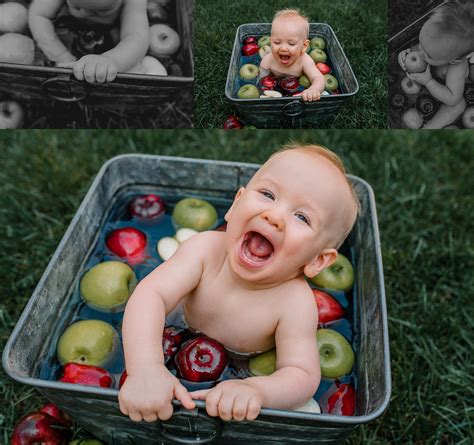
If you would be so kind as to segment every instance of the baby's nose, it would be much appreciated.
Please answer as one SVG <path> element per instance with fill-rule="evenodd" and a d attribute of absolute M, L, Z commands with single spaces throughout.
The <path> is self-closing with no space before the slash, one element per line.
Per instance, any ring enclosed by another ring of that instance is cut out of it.
<path fill-rule="evenodd" d="M 275 211 L 267 211 L 263 213 L 263 217 L 268 223 L 272 225 L 278 230 L 282 230 L 284 227 L 284 219 L 281 214 L 280 212 L 273 210 Z"/>

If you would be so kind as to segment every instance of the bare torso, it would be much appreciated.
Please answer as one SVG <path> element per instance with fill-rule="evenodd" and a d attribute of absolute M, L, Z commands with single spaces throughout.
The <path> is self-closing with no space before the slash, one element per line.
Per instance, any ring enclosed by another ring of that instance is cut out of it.
<path fill-rule="evenodd" d="M 304 64 L 305 58 L 310 58 L 310 55 L 304 54 L 297 59 L 291 66 L 287 66 L 283 65 L 273 57 L 273 56 L 270 52 L 262 61 L 262 68 L 270 71 L 277 77 L 295 76 L 298 77 L 304 74 Z"/>

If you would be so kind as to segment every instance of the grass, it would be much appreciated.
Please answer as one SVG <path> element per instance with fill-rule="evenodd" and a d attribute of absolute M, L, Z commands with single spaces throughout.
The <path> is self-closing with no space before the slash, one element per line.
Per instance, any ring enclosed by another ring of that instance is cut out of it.
<path fill-rule="evenodd" d="M 389 322 L 393 392 L 388 411 L 380 418 L 355 430 L 347 444 L 471 444 L 473 435 L 473 314 L 472 296 L 474 288 L 472 235 L 474 228 L 472 132 L 445 132 L 303 130 L 298 132 L 297 140 L 323 143 L 342 156 L 350 172 L 367 180 L 375 191 L 382 243 Z M 95 131 L 45 131 L 1 132 L 0 137 L 0 292 L 0 343 L 3 347 L 14 325 L 99 168 L 106 159 L 121 153 L 138 152 L 252 162 L 262 162 L 273 151 L 294 136 L 282 131 L 124 131 L 107 132 Z M 21 416 L 44 403 L 33 389 L 13 382 L 0 370 L 0 443 L 8 443 L 13 426 Z"/>
<path fill-rule="evenodd" d="M 346 54 L 360 85 L 360 91 L 347 102 L 335 116 L 328 119 L 322 126 L 326 128 L 386 128 L 386 39 L 386 2 L 371 0 L 363 2 L 349 2 L 342 0 L 302 0 L 297 2 L 297 6 L 309 16 L 311 22 L 327 23 L 332 27 Z M 195 94 L 195 127 L 200 128 L 221 128 L 227 115 L 235 113 L 224 96 L 226 78 L 237 27 L 244 23 L 269 23 L 277 10 L 290 6 L 285 0 L 273 0 L 269 2 L 258 2 L 251 0 L 242 0 L 238 2 L 228 2 L 224 0 L 197 1 L 195 16 L 195 67 L 196 71 Z"/>

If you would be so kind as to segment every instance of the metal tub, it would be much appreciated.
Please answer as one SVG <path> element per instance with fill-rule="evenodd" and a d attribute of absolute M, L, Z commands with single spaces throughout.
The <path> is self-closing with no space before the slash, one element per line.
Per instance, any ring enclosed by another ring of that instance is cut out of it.
<path fill-rule="evenodd" d="M 306 103 L 301 98 L 287 97 L 264 100 L 260 99 L 239 99 L 236 95 L 237 91 L 236 87 L 240 65 L 242 39 L 248 36 L 254 36 L 269 35 L 271 31 L 271 24 L 244 24 L 238 27 L 228 71 L 225 94 L 233 107 L 237 110 L 244 121 L 248 124 L 252 124 L 260 128 L 268 128 L 291 127 L 296 128 L 309 127 L 313 124 L 319 124 L 329 117 L 335 114 L 343 104 L 358 92 L 359 86 L 357 80 L 346 56 L 333 30 L 329 25 L 322 23 L 310 23 L 310 37 L 319 36 L 327 41 L 326 51 L 335 75 L 339 82 L 339 87 L 341 94 L 322 97 L 318 102 Z"/>
<path fill-rule="evenodd" d="M 206 416 L 204 401 L 197 401 L 198 407 L 192 412 L 181 410 L 179 403 L 175 401 L 175 413 L 168 422 L 135 423 L 120 413 L 117 398 L 117 390 L 81 386 L 42 379 L 38 375 L 52 343 L 51 336 L 67 322 L 64 315 L 72 295 L 84 270 L 84 265 L 98 240 L 100 229 L 120 196 L 128 191 L 148 189 L 173 196 L 191 194 L 230 203 L 237 189 L 246 184 L 259 166 L 252 164 L 142 155 L 124 155 L 112 159 L 103 166 L 90 188 L 52 258 L 9 339 L 3 353 L 3 366 L 12 379 L 36 388 L 43 395 L 73 417 L 77 423 L 104 441 L 115 444 L 150 443 L 205 443 L 211 441 L 221 444 L 276 443 L 339 443 L 359 424 L 368 422 L 380 416 L 388 405 L 391 390 L 387 320 L 381 253 L 374 196 L 371 187 L 358 177 L 350 176 L 362 206 L 361 213 L 348 240 L 355 257 L 356 283 L 352 296 L 357 300 L 354 324 L 354 346 L 356 353 L 357 401 L 355 417 L 346 417 L 267 409 L 263 409 L 257 420 L 249 422 L 224 421 Z"/>

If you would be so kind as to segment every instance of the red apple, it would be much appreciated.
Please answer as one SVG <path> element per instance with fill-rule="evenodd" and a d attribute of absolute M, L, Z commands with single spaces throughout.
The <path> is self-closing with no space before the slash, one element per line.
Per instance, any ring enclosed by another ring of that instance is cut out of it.
<path fill-rule="evenodd" d="M 71 429 L 65 426 L 54 417 L 44 412 L 37 411 L 29 414 L 23 417 L 15 426 L 11 439 L 11 445 L 32 445 L 36 444 L 55 445 L 63 445 L 67 443 L 71 435 Z"/>
<path fill-rule="evenodd" d="M 253 36 L 248 36 L 243 39 L 243 43 L 244 45 L 251 44 L 257 44 L 257 38 Z"/>
<path fill-rule="evenodd" d="M 258 53 L 259 49 L 260 48 L 258 44 L 252 43 L 248 43 L 250 44 L 245 44 L 242 48 L 242 55 L 247 56 L 253 55 L 257 53 Z"/>
<path fill-rule="evenodd" d="M 329 397 L 327 405 L 327 413 L 329 414 L 347 416 L 353 416 L 355 411 L 355 390 L 353 386 L 349 384 L 341 384 L 338 382 L 336 382 L 337 390 L 332 394 Z"/>
<path fill-rule="evenodd" d="M 227 224 L 227 222 L 224 222 L 224 223 L 220 225 L 220 226 L 215 229 L 217 231 L 226 232 Z"/>
<path fill-rule="evenodd" d="M 145 219 L 149 219 L 154 218 L 159 216 L 165 212 L 165 204 L 164 200 L 160 196 L 153 194 L 146 195 L 142 195 L 135 198 L 129 203 L 129 208 L 130 212 L 133 216 Z"/>
<path fill-rule="evenodd" d="M 229 130 L 242 129 L 244 126 L 240 119 L 238 117 L 232 116 L 227 116 L 226 120 L 223 125 L 224 130 Z"/>
<path fill-rule="evenodd" d="M 49 403 L 45 405 L 38 411 L 48 414 L 58 420 L 62 424 L 67 427 L 71 427 L 72 425 L 72 420 L 69 415 L 68 415 L 59 409 L 56 405 L 52 403 Z"/>
<path fill-rule="evenodd" d="M 282 78 L 280 81 L 280 87 L 284 92 L 288 94 L 291 94 L 295 93 L 300 86 L 298 78 L 294 76 L 289 76 Z"/>
<path fill-rule="evenodd" d="M 138 260 L 142 260 L 144 256 L 144 252 L 147 243 L 146 236 L 143 232 L 132 227 L 125 227 L 123 228 L 116 229 L 109 233 L 106 239 L 106 245 L 115 254 L 122 258 Z"/>
<path fill-rule="evenodd" d="M 185 338 L 185 331 L 172 326 L 164 328 L 162 340 L 163 351 L 165 363 L 175 356 L 179 349 Z"/>
<path fill-rule="evenodd" d="M 424 72 L 427 66 L 427 64 L 421 57 L 418 52 L 414 51 L 407 53 L 405 60 L 405 67 L 407 72 L 412 73 L 417 73 Z"/>
<path fill-rule="evenodd" d="M 274 90 L 276 88 L 278 81 L 276 77 L 272 75 L 268 75 L 260 79 L 258 83 L 258 88 L 262 91 L 270 90 Z"/>
<path fill-rule="evenodd" d="M 331 73 L 331 68 L 326 64 L 322 62 L 319 62 L 315 64 L 318 69 L 323 75 Z"/>
<path fill-rule="evenodd" d="M 119 390 L 122 387 L 126 380 L 128 375 L 127 374 L 126 370 L 124 370 L 121 375 L 119 381 Z"/>
<path fill-rule="evenodd" d="M 74 363 L 67 363 L 64 367 L 63 374 L 59 379 L 60 382 L 77 384 L 89 386 L 94 386 L 108 388 L 112 386 L 114 382 L 112 375 L 107 371 L 100 367 L 89 365 L 85 365 Z"/>
<path fill-rule="evenodd" d="M 343 309 L 337 300 L 327 293 L 316 289 L 312 289 L 318 308 L 318 312 L 319 324 L 324 324 L 341 318 L 345 315 Z"/>
<path fill-rule="evenodd" d="M 184 343 L 175 358 L 175 362 L 179 377 L 192 382 L 203 382 L 214 381 L 218 379 L 227 365 L 228 361 L 227 353 L 223 345 L 215 340 L 207 337 L 197 337 Z"/>

